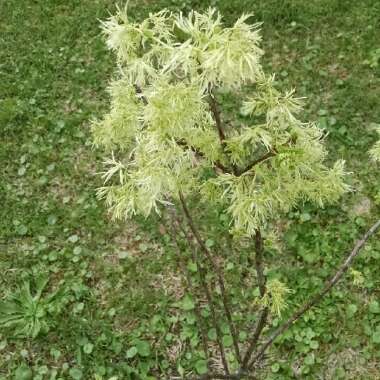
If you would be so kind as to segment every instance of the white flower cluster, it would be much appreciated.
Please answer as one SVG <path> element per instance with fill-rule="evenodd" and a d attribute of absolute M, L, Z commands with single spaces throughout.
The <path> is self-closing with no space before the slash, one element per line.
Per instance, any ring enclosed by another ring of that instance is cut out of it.
<path fill-rule="evenodd" d="M 311 200 L 322 206 L 326 202 L 335 200 L 349 188 L 343 182 L 344 173 L 343 162 L 337 162 L 331 170 L 323 164 L 327 154 L 323 142 L 323 132 L 314 124 L 301 122 L 297 117 L 302 111 L 302 101 L 294 97 L 294 90 L 283 94 L 276 89 L 274 76 L 265 76 L 259 61 L 263 53 L 259 46 L 260 36 L 257 24 L 248 24 L 249 15 L 242 16 L 232 27 L 225 27 L 218 12 L 211 10 L 204 14 L 193 12 L 186 16 L 165 11 L 151 15 L 140 24 L 129 20 L 126 10 L 118 10 L 117 14 L 102 24 L 109 48 L 117 53 L 118 75 L 110 87 L 111 110 L 102 120 L 93 123 L 94 143 L 112 151 L 120 158 L 120 162 L 113 159 L 108 161 L 109 169 L 105 174 L 106 184 L 98 193 L 106 200 L 115 217 L 130 217 L 138 213 L 147 215 L 169 199 L 177 197 L 179 190 L 188 195 L 199 195 L 204 204 L 219 205 L 229 212 L 234 232 L 249 236 L 280 213 L 288 210 L 300 201 Z M 219 89 L 229 92 L 242 106 L 235 112 L 244 115 L 246 122 L 238 127 L 224 124 L 220 108 L 215 102 Z M 373 149 L 375 158 L 380 146 Z M 251 90 L 249 96 L 242 95 Z"/>

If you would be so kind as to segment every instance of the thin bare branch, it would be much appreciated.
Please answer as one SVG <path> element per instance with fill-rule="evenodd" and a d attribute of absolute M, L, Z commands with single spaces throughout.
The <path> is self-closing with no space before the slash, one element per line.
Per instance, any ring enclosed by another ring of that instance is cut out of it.
<path fill-rule="evenodd" d="M 255 268 L 257 273 L 258 283 L 261 298 L 265 295 L 266 291 L 266 277 L 264 273 L 263 260 L 263 239 L 260 230 L 257 229 L 255 235 Z"/>
<path fill-rule="evenodd" d="M 255 160 L 249 164 L 244 168 L 243 169 L 238 171 L 237 175 L 240 176 L 252 169 L 253 167 L 270 158 L 276 156 L 277 153 L 274 151 L 270 151 L 261 157 Z"/>
<path fill-rule="evenodd" d="M 212 295 L 207 284 L 206 277 L 206 273 L 201 260 L 200 259 L 196 249 L 191 238 L 177 218 L 177 226 L 181 229 L 189 243 L 191 249 L 193 261 L 197 264 L 201 285 L 207 300 L 207 302 L 210 308 L 211 316 L 212 320 L 212 324 L 216 331 L 217 343 L 218 344 L 223 366 L 226 373 L 229 374 L 228 364 L 226 358 L 224 348 L 222 341 L 222 333 L 218 323 L 215 307 Z"/>
<path fill-rule="evenodd" d="M 276 330 L 271 335 L 265 343 L 261 347 L 249 366 L 250 370 L 262 358 L 266 350 L 272 345 L 276 338 L 282 334 L 288 329 L 303 315 L 311 308 L 320 302 L 331 289 L 341 278 L 352 264 L 353 261 L 367 241 L 380 227 L 380 220 L 378 220 L 366 233 L 361 240 L 357 242 L 354 248 L 341 265 L 335 274 L 327 282 L 322 290 L 316 294 L 307 302 L 297 310 L 295 312 L 289 319 Z"/>
<path fill-rule="evenodd" d="M 296 142 L 296 138 L 291 137 L 288 141 L 287 141 L 279 147 L 272 147 L 270 151 L 265 154 L 261 157 L 255 160 L 249 164 L 244 168 L 237 171 L 237 176 L 240 176 L 247 172 L 257 165 L 267 160 L 272 157 L 274 157 L 278 154 L 278 150 L 279 148 L 289 146 L 289 144 L 293 144 Z"/>
<path fill-rule="evenodd" d="M 211 253 L 205 244 L 195 224 L 187 206 L 186 202 L 182 193 L 180 191 L 179 196 L 182 207 L 190 228 L 198 244 L 208 260 L 212 266 L 215 270 L 217 275 L 218 283 L 221 293 L 224 310 L 226 315 L 230 330 L 233 341 L 236 356 L 239 363 L 241 363 L 241 359 L 240 352 L 238 344 L 238 338 L 236 330 L 234 324 L 232 320 L 232 315 L 229 304 L 226 290 L 222 272 L 217 262 L 213 258 Z"/>
<path fill-rule="evenodd" d="M 204 158 L 204 153 L 199 150 L 196 148 L 187 144 L 188 143 L 184 140 L 176 140 L 176 143 L 180 146 L 192 151 L 196 156 L 200 158 Z M 213 165 L 224 173 L 230 173 L 230 172 L 221 162 L 217 161 L 213 161 Z"/>
<path fill-rule="evenodd" d="M 173 214 L 171 214 L 171 224 L 173 232 L 172 234 L 169 230 L 169 233 L 172 239 L 175 243 L 177 250 L 177 254 L 178 260 L 181 270 L 184 274 L 186 279 L 186 283 L 189 293 L 195 296 L 196 292 L 193 283 L 192 279 L 186 264 L 186 261 L 182 252 L 181 247 L 176 235 L 178 231 L 178 222 Z M 201 310 L 199 301 L 195 298 L 195 312 L 201 334 L 203 348 L 206 358 L 208 365 L 209 365 L 210 354 L 209 353 L 207 338 L 207 333 L 201 315 Z"/>
<path fill-rule="evenodd" d="M 219 137 L 220 142 L 223 148 L 225 147 L 225 139 L 226 139 L 222 124 L 219 108 L 215 98 L 215 96 L 211 90 L 209 90 L 209 100 L 210 108 L 214 118 Z"/>
<path fill-rule="evenodd" d="M 257 276 L 258 283 L 260 295 L 261 299 L 265 295 L 266 291 L 266 277 L 264 273 L 263 260 L 263 239 L 260 230 L 256 230 L 255 237 L 255 268 Z M 256 347 L 261 334 L 266 324 L 268 313 L 268 308 L 266 307 L 261 310 L 257 324 L 252 336 L 250 340 L 250 344 L 248 348 L 244 357 L 242 365 L 242 369 L 247 369 L 248 364 L 254 351 Z"/>

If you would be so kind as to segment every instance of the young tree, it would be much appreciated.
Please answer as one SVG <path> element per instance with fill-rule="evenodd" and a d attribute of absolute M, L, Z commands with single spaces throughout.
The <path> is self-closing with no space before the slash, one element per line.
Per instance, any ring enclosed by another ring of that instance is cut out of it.
<path fill-rule="evenodd" d="M 224 373 L 213 373 L 212 365 L 202 379 L 238 379 L 251 376 L 274 340 L 305 312 L 320 300 L 345 272 L 367 238 L 380 226 L 378 222 L 356 246 L 342 266 L 321 291 L 313 297 L 260 345 L 259 340 L 271 313 L 281 313 L 288 288 L 278 280 L 267 281 L 264 266 L 264 240 L 280 217 L 299 203 L 310 201 L 320 206 L 337 201 L 349 188 L 344 181 L 344 163 L 338 160 L 330 169 L 325 163 L 327 152 L 324 145 L 324 132 L 313 123 L 302 121 L 302 100 L 294 96 L 294 89 L 283 93 L 277 89 L 274 75 L 265 74 L 259 61 L 262 55 L 258 25 L 246 23 L 251 15 L 244 15 L 231 27 L 224 26 L 220 14 L 212 9 L 206 13 L 174 14 L 165 10 L 151 15 L 141 23 L 134 23 L 128 17 L 126 8 L 102 24 L 108 47 L 116 53 L 118 68 L 116 77 L 110 85 L 111 109 L 102 120 L 93 123 L 94 143 L 113 152 L 104 176 L 106 184 L 98 192 L 104 198 L 114 218 L 129 218 L 139 214 L 147 216 L 154 212 L 162 215 L 166 211 L 172 218 L 173 239 L 178 245 L 179 260 L 186 271 L 178 233 L 182 230 L 190 248 L 196 243 L 192 258 L 198 265 L 200 281 L 210 308 Z M 223 232 L 237 252 L 252 241 L 255 253 L 253 258 L 259 295 L 260 312 L 248 346 L 243 348 L 237 338 L 238 330 L 233 321 L 233 313 L 218 257 L 205 243 L 206 234 L 199 222 L 216 211 L 226 217 L 229 225 Z M 206 278 L 206 269 L 214 273 L 220 291 L 224 313 L 230 328 L 238 370 L 231 372 L 221 337 L 214 297 Z M 236 119 L 228 122 L 219 100 L 222 93 L 234 98 Z M 206 334 L 201 331 L 205 357 L 209 359 L 209 345 Z M 202 331 L 201 306 L 197 304 L 197 313 Z M 197 209 L 197 219 L 190 210 L 190 201 Z M 188 286 L 192 286 L 191 276 L 187 274 Z"/>

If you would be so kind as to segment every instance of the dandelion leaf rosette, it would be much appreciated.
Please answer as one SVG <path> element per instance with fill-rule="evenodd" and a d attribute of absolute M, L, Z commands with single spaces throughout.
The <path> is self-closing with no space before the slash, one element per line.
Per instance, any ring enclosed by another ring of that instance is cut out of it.
<path fill-rule="evenodd" d="M 98 192 L 104 198 L 115 218 L 131 217 L 137 214 L 148 215 L 171 199 L 175 199 L 180 191 L 186 195 L 197 195 L 205 205 L 220 205 L 230 214 L 233 232 L 250 237 L 257 228 L 263 227 L 275 217 L 303 201 L 311 201 L 321 206 L 338 199 L 348 188 L 344 181 L 344 163 L 340 160 L 331 167 L 325 165 L 326 154 L 323 131 L 313 123 L 300 121 L 303 111 L 303 101 L 295 97 L 293 90 L 283 93 L 276 88 L 275 77 L 264 73 L 260 61 L 261 57 L 259 25 L 248 22 L 251 15 L 244 15 L 228 28 L 223 24 L 221 15 L 212 9 L 203 14 L 193 11 L 187 15 L 172 13 L 166 10 L 151 15 L 141 23 L 136 23 L 128 17 L 127 9 L 118 9 L 118 13 L 102 23 L 108 46 L 117 57 L 117 73 L 109 87 L 110 110 L 102 119 L 94 122 L 92 127 L 95 144 L 109 152 L 104 175 L 105 185 Z M 230 93 L 239 105 L 236 110 L 237 122 L 230 126 L 218 112 L 215 103 L 220 92 Z M 378 157 L 379 146 L 374 146 L 373 157 Z"/>

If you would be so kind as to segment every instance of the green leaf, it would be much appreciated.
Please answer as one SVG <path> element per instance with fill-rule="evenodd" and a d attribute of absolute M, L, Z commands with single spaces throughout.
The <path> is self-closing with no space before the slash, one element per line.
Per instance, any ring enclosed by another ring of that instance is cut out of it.
<path fill-rule="evenodd" d="M 19 235 L 23 235 L 22 236 L 27 234 L 28 229 L 25 225 L 21 225 L 16 227 L 16 231 Z"/>
<path fill-rule="evenodd" d="M 126 354 L 127 358 L 131 359 L 131 358 L 135 357 L 138 352 L 138 349 L 134 346 L 129 349 L 128 349 Z"/>
<path fill-rule="evenodd" d="M 190 271 L 194 273 L 197 272 L 197 264 L 192 261 L 190 262 L 189 262 L 187 266 L 189 270 Z"/>
<path fill-rule="evenodd" d="M 211 328 L 208 332 L 208 338 L 213 341 L 216 341 L 217 337 L 216 330 L 215 328 Z"/>
<path fill-rule="evenodd" d="M 186 295 L 183 299 L 181 303 L 181 308 L 186 311 L 189 311 L 194 309 L 195 307 L 195 305 L 193 301 L 190 297 L 191 296 Z"/>
<path fill-rule="evenodd" d="M 380 344 L 380 331 L 375 331 L 377 332 L 373 333 L 372 338 L 373 343 Z"/>
<path fill-rule="evenodd" d="M 232 346 L 233 342 L 233 339 L 231 335 L 224 335 L 222 339 L 223 344 L 225 347 L 229 347 Z"/>
<path fill-rule="evenodd" d="M 80 246 L 76 246 L 73 250 L 73 254 L 76 255 L 80 255 L 81 251 L 82 253 L 82 248 Z"/>
<path fill-rule="evenodd" d="M 228 271 L 233 270 L 235 266 L 234 263 L 230 262 L 228 262 L 226 266 L 226 270 Z"/>
<path fill-rule="evenodd" d="M 271 367 L 271 371 L 274 373 L 276 373 L 280 370 L 280 366 L 279 363 L 274 363 Z"/>
<path fill-rule="evenodd" d="M 210 248 L 214 246 L 215 242 L 211 239 L 207 239 L 205 243 L 208 248 Z"/>
<path fill-rule="evenodd" d="M 16 370 L 15 373 L 14 380 L 31 380 L 33 376 L 32 370 L 27 366 L 25 364 L 21 364 Z"/>
<path fill-rule="evenodd" d="M 205 360 L 198 360 L 195 364 L 195 368 L 196 372 L 200 375 L 206 374 L 208 371 L 207 365 L 207 361 Z"/>
<path fill-rule="evenodd" d="M 83 347 L 83 349 L 84 353 L 89 354 L 93 351 L 93 349 L 94 345 L 91 343 L 86 343 Z"/>
<path fill-rule="evenodd" d="M 178 364 L 177 366 L 177 370 L 180 376 L 183 377 L 185 373 L 185 371 L 183 367 L 182 368 L 181 364 Z"/>
<path fill-rule="evenodd" d="M 78 368 L 76 367 L 69 369 L 69 374 L 74 380 L 78 380 L 82 379 L 83 375 L 82 371 Z"/>
<path fill-rule="evenodd" d="M 49 225 L 53 225 L 56 224 L 57 220 L 57 217 L 54 215 L 50 215 L 47 220 L 47 221 Z"/>
<path fill-rule="evenodd" d="M 357 311 L 358 308 L 357 307 L 355 304 L 351 304 L 347 306 L 347 310 L 346 312 L 348 317 L 350 318 L 354 316 Z"/>
<path fill-rule="evenodd" d="M 380 312 L 380 306 L 378 301 L 372 301 L 369 306 L 369 311 L 374 314 L 379 314 Z"/>
<path fill-rule="evenodd" d="M 318 349 L 319 345 L 318 341 L 312 340 L 309 344 L 311 349 Z"/>
<path fill-rule="evenodd" d="M 56 360 L 60 358 L 61 356 L 61 351 L 57 349 L 53 348 L 51 348 L 50 353 L 51 356 Z"/>
<path fill-rule="evenodd" d="M 125 259 L 129 257 L 130 255 L 128 251 L 120 251 L 118 254 L 118 258 L 121 259 Z"/>
<path fill-rule="evenodd" d="M 305 359 L 304 363 L 309 366 L 313 365 L 315 362 L 315 358 L 314 354 L 310 354 L 306 356 Z"/>
<path fill-rule="evenodd" d="M 248 335 L 245 331 L 241 331 L 240 333 L 239 331 L 239 341 L 242 342 L 246 341 L 248 337 Z"/>
<path fill-rule="evenodd" d="M 150 354 L 150 346 L 148 342 L 144 341 L 137 341 L 136 346 L 138 354 L 143 357 L 148 357 Z"/>
<path fill-rule="evenodd" d="M 74 234 L 75 235 L 71 235 L 68 239 L 68 241 L 72 243 L 76 243 L 79 239 L 78 235 Z"/>

